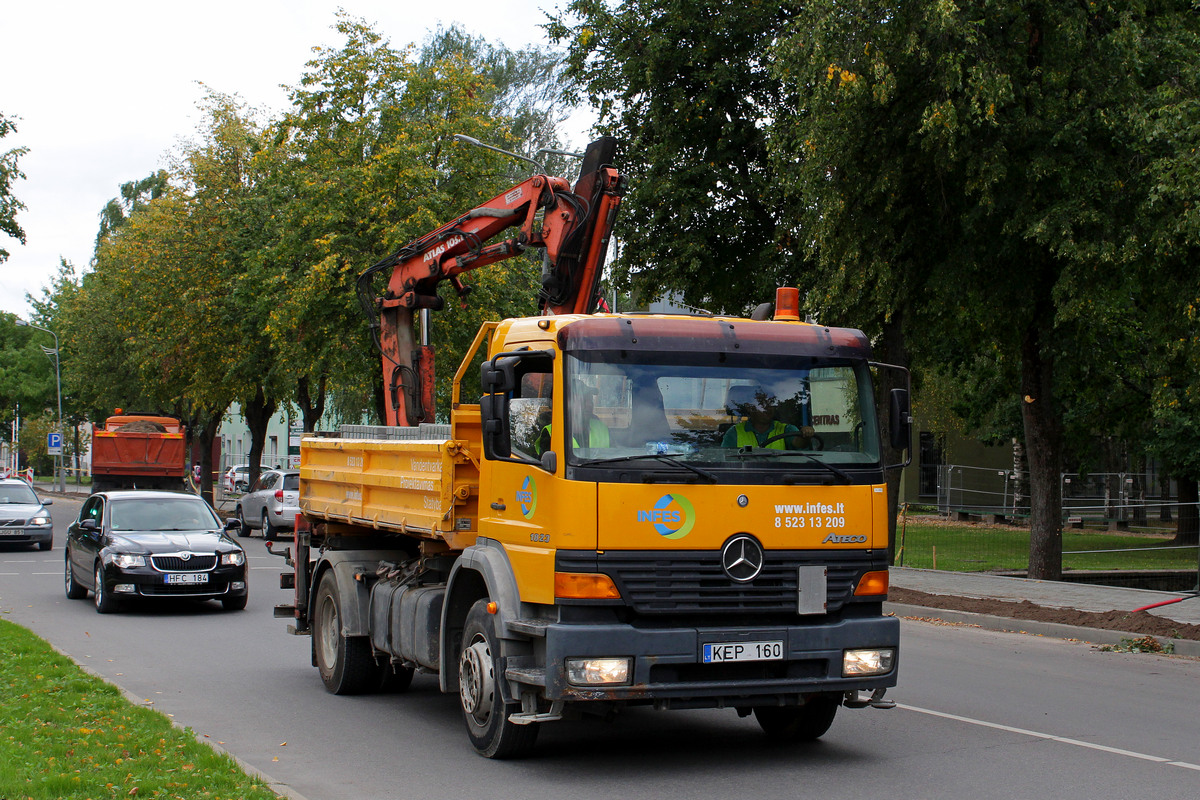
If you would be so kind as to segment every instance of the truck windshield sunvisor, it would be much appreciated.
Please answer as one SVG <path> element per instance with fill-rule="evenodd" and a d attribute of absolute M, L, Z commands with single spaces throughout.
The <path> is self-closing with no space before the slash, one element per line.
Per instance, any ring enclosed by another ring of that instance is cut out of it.
<path fill-rule="evenodd" d="M 621 350 L 683 352 L 710 352 L 777 355 L 782 356 L 809 355 L 826 357 L 869 358 L 870 346 L 865 334 L 858 330 L 826 328 L 802 323 L 784 324 L 727 318 L 708 319 L 647 317 L 643 318 L 617 318 L 597 317 L 578 320 L 562 327 L 558 335 L 559 346 L 564 352 L 575 353 L 600 350 Z"/>

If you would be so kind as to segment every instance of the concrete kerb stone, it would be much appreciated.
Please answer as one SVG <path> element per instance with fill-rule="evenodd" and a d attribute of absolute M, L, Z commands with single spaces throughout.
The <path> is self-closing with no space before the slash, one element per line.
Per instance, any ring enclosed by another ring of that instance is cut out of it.
<path fill-rule="evenodd" d="M 1078 640 L 1094 645 L 1120 645 L 1126 640 L 1143 638 L 1143 634 L 1011 618 L 977 613 L 925 607 L 891 602 L 884 602 L 884 611 L 899 617 L 911 617 L 919 619 L 935 619 L 951 623 L 977 626 L 984 629 L 1006 632 L 1030 634 L 1055 638 Z M 1165 645 L 1169 643 L 1173 649 L 1173 654 L 1200 659 L 1200 641 L 1155 636 L 1154 638 Z"/>

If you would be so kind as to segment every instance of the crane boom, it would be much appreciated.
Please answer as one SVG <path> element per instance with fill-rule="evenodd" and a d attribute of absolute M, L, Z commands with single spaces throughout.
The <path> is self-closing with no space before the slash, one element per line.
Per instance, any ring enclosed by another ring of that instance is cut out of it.
<path fill-rule="evenodd" d="M 624 190 L 624 179 L 612 165 L 617 140 L 605 136 L 587 147 L 579 178 L 573 188 L 567 179 L 540 174 L 533 176 L 411 242 L 365 271 L 359 278 L 359 296 L 374 325 L 377 321 L 384 380 L 386 425 L 411 426 L 433 419 L 434 377 L 433 350 L 429 343 L 427 313 L 445 306 L 436 288 L 442 281 L 449 281 L 463 300 L 470 290 L 462 281 L 461 274 L 519 255 L 530 247 L 545 249 L 538 309 L 544 314 L 590 313 L 595 307 L 608 242 Z M 385 294 L 377 298 L 368 296 L 371 276 L 388 269 L 390 274 Z M 414 311 L 423 315 L 419 342 L 414 331 Z M 489 244 L 490 240 L 512 227 L 517 229 L 512 236 Z"/>

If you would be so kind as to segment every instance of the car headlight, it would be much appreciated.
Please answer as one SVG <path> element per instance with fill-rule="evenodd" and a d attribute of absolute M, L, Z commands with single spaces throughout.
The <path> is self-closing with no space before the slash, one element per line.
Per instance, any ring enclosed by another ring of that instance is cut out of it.
<path fill-rule="evenodd" d="M 123 569 L 134 567 L 144 567 L 146 563 L 144 555 L 139 555 L 119 553 L 114 553 L 106 555 L 105 560 L 109 563 Z"/>
<path fill-rule="evenodd" d="M 43 526 L 51 524 L 51 519 L 49 515 L 42 514 L 44 515 L 38 515 L 30 519 L 28 524 L 32 526 Z"/>
<path fill-rule="evenodd" d="M 222 553 L 220 564 L 225 565 L 240 566 L 245 563 L 245 554 L 239 550 L 234 552 L 226 553 Z"/>

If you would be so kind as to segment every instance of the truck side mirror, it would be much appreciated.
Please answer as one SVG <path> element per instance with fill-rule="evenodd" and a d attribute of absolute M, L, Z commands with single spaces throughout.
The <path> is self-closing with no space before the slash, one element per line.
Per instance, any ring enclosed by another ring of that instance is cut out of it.
<path fill-rule="evenodd" d="M 908 390 L 897 388 L 890 391 L 890 409 L 889 422 L 890 442 L 893 448 L 899 450 L 906 450 L 911 449 L 911 426 L 910 399 Z"/>
<path fill-rule="evenodd" d="M 504 459 L 511 457 L 511 440 L 508 397 L 505 393 L 484 394 L 480 401 L 480 406 L 482 429 L 482 441 L 485 458 L 492 460 L 499 458 Z M 485 361 L 484 370 L 489 366 Z"/>

